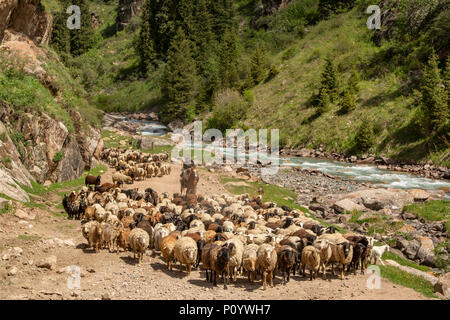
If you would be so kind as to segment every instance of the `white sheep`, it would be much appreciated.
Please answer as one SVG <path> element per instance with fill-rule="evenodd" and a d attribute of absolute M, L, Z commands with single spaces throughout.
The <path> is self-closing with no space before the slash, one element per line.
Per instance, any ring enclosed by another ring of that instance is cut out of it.
<path fill-rule="evenodd" d="M 174 249 L 174 255 L 177 260 L 180 264 L 184 264 L 189 276 L 191 271 L 191 266 L 196 264 L 198 251 L 197 244 L 192 238 L 188 237 L 182 237 L 177 240 Z"/>
<path fill-rule="evenodd" d="M 134 260 L 136 257 L 136 253 L 138 253 L 138 262 L 142 262 L 144 254 L 146 249 L 149 245 L 149 237 L 148 233 L 144 230 L 140 228 L 136 228 L 132 230 L 131 231 L 129 237 L 129 243 L 131 248 L 133 252 L 133 256 Z"/>

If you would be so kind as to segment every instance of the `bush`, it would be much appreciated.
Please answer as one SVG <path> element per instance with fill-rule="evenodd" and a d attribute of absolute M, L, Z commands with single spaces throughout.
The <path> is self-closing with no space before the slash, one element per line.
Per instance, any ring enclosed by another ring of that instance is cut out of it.
<path fill-rule="evenodd" d="M 242 97 L 238 92 L 228 89 L 216 95 L 215 100 L 215 104 L 213 108 L 213 113 L 212 117 L 208 119 L 207 124 L 207 129 L 217 129 L 225 133 L 226 129 L 232 128 L 236 125 L 238 121 L 245 117 L 248 107 L 248 103 Z"/>
<path fill-rule="evenodd" d="M 57 163 L 57 162 L 61 161 L 64 157 L 64 153 L 61 151 L 57 151 L 59 152 L 56 152 L 53 158 L 53 162 Z"/>

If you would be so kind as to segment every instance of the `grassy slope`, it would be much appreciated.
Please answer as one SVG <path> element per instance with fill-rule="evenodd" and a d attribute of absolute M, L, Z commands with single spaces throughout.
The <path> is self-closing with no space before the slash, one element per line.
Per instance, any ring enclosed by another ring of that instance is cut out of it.
<path fill-rule="evenodd" d="M 280 74 L 272 80 L 255 88 L 255 102 L 249 111 L 250 116 L 244 123 L 251 127 L 280 128 L 282 140 L 287 146 L 294 147 L 302 145 L 317 147 L 322 144 L 329 151 L 344 151 L 349 150 L 355 133 L 363 118 L 376 124 L 380 131 L 376 139 L 376 145 L 371 152 L 402 159 L 423 160 L 426 156 L 423 140 L 413 141 L 415 127 L 410 124 L 414 111 L 411 107 L 413 101 L 411 97 L 404 96 L 404 83 L 401 72 L 386 72 L 383 76 L 364 79 L 364 69 L 359 70 L 361 74 L 360 92 L 357 109 L 347 115 L 336 115 L 339 106 L 333 104 L 332 110 L 316 119 L 312 119 L 315 112 L 314 107 L 308 107 L 308 101 L 313 93 L 317 93 L 320 85 L 320 76 L 326 56 L 331 55 L 341 74 L 340 80 L 341 88 L 345 87 L 352 65 L 367 65 L 383 47 L 378 48 L 370 40 L 371 32 L 365 25 L 366 17 L 355 9 L 347 13 L 339 15 L 312 27 L 305 37 L 294 45 L 295 56 L 283 63 L 282 59 L 283 53 L 278 54 L 274 59 L 280 62 Z M 432 155 L 433 160 L 439 155 Z"/>

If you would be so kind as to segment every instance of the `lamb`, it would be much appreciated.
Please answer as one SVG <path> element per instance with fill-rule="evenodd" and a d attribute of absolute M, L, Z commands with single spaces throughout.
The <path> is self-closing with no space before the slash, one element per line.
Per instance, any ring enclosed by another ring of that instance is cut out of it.
<path fill-rule="evenodd" d="M 198 251 L 197 244 L 192 238 L 188 237 L 180 237 L 176 242 L 174 249 L 174 256 L 180 263 L 185 265 L 189 276 L 191 271 L 191 266 L 196 264 Z"/>
<path fill-rule="evenodd" d="M 315 247 L 311 246 L 307 246 L 303 249 L 301 259 L 301 263 L 303 275 L 304 277 L 306 276 L 305 269 L 307 266 L 310 272 L 310 280 L 311 280 L 316 278 L 319 271 L 320 263 L 320 257 L 319 253 Z"/>
<path fill-rule="evenodd" d="M 272 245 L 268 244 L 263 244 L 258 248 L 257 255 L 257 260 L 256 267 L 258 271 L 262 273 L 263 277 L 263 281 L 264 289 L 267 290 L 267 275 L 269 275 L 270 281 L 270 286 L 273 287 L 273 273 L 276 268 L 277 264 L 277 254 L 275 249 Z"/>
<path fill-rule="evenodd" d="M 166 261 L 169 270 L 172 271 L 172 264 L 175 258 L 174 251 L 175 246 L 177 241 L 177 237 L 170 235 L 168 235 L 162 239 L 161 246 L 161 251 L 162 255 Z"/>
<path fill-rule="evenodd" d="M 133 251 L 133 259 L 137 258 L 136 257 L 136 252 L 138 255 L 138 262 L 142 262 L 144 254 L 146 249 L 149 245 L 149 237 L 148 233 L 144 230 L 139 228 L 134 228 L 130 233 L 129 238 L 129 242 L 130 246 Z"/>
<path fill-rule="evenodd" d="M 236 238 L 232 238 L 232 239 L 226 241 L 225 243 L 229 245 L 231 245 L 230 260 L 227 267 L 227 272 L 229 275 L 231 280 L 232 275 L 233 277 L 233 281 L 236 282 L 237 278 L 237 272 L 241 269 L 244 249 L 244 245 L 240 240 Z"/>
<path fill-rule="evenodd" d="M 253 283 L 255 279 L 256 275 L 256 268 L 257 254 L 258 248 L 259 246 L 255 244 L 250 244 L 245 247 L 243 254 L 243 260 L 242 264 L 245 271 L 246 270 L 248 274 L 248 279 L 250 283 Z"/>
<path fill-rule="evenodd" d="M 372 249 L 372 253 L 370 259 L 370 261 L 374 263 L 375 264 L 377 264 L 378 260 L 384 267 L 384 264 L 381 258 L 384 252 L 389 252 L 390 250 L 390 249 L 389 245 L 385 245 L 381 246 L 374 246 Z"/>
<path fill-rule="evenodd" d="M 279 251 L 278 259 L 277 263 L 282 272 L 283 281 L 283 285 L 286 285 L 286 272 L 287 274 L 287 282 L 291 281 L 290 280 L 290 273 L 292 269 L 293 271 L 295 276 L 295 268 L 299 261 L 298 251 L 290 246 L 288 245 L 282 245 Z"/>

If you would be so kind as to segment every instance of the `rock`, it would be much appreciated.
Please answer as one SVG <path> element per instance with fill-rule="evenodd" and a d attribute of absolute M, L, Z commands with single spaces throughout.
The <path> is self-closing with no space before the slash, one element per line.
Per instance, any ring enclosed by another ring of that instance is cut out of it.
<path fill-rule="evenodd" d="M 64 240 L 63 243 L 67 246 L 71 247 L 75 247 L 75 244 L 72 239 L 67 239 L 69 240 Z"/>
<path fill-rule="evenodd" d="M 391 252 L 396 255 L 404 259 L 406 259 L 406 258 L 403 253 L 399 250 L 395 248 L 392 248 L 391 246 L 390 251 Z"/>
<path fill-rule="evenodd" d="M 56 269 L 57 257 L 53 255 L 50 256 L 42 260 L 37 263 L 37 267 L 44 268 L 52 270 Z"/>
<path fill-rule="evenodd" d="M 377 199 L 367 198 L 369 199 L 363 198 L 363 203 L 366 208 L 376 211 L 384 209 L 385 204 L 384 203 Z"/>
<path fill-rule="evenodd" d="M 416 236 L 415 239 L 418 240 L 423 248 L 431 252 L 433 252 L 435 248 L 433 242 L 431 238 L 423 236 Z"/>
<path fill-rule="evenodd" d="M 9 269 L 7 274 L 8 276 L 12 276 L 16 275 L 18 271 L 16 267 L 11 267 L 13 268 Z"/>
<path fill-rule="evenodd" d="M 363 204 L 370 209 L 375 210 L 379 210 L 384 208 L 388 208 L 393 210 L 397 210 L 404 207 L 407 204 L 414 202 L 414 198 L 406 191 L 399 189 L 395 189 L 387 188 L 389 189 L 380 188 L 378 189 L 373 189 L 359 190 L 342 196 L 341 198 L 344 199 L 345 198 L 357 203 Z"/>
<path fill-rule="evenodd" d="M 12 176 L 7 172 L 0 168 L 0 193 L 2 193 L 15 200 L 23 202 L 28 202 L 31 200 L 30 199 L 27 193 L 14 181 L 13 176 Z"/>
<path fill-rule="evenodd" d="M 47 180 L 46 180 L 43 185 L 44 187 L 48 187 L 53 183 L 51 181 Z"/>
<path fill-rule="evenodd" d="M 323 205 L 316 203 L 309 205 L 309 209 L 313 211 L 318 211 L 325 212 L 326 210 L 326 209 Z"/>
<path fill-rule="evenodd" d="M 398 231 L 403 233 L 410 234 L 416 231 L 417 230 L 413 227 L 409 225 L 406 225 L 405 223 L 405 225 L 401 227 Z"/>
<path fill-rule="evenodd" d="M 446 273 L 445 275 L 441 276 L 435 284 L 434 287 L 434 291 L 439 293 L 446 297 L 448 300 L 450 297 L 450 273 Z"/>
<path fill-rule="evenodd" d="M 233 168 L 232 170 L 231 166 L 227 165 L 225 166 L 224 166 L 222 170 L 225 172 L 233 172 Z"/>
<path fill-rule="evenodd" d="M 10 200 L 5 199 L 1 198 L 0 199 L 0 210 L 1 210 L 8 206 L 9 207 L 13 206 L 12 205 L 12 201 Z"/>
<path fill-rule="evenodd" d="M 403 213 L 402 216 L 403 219 L 407 220 L 411 220 L 416 219 L 416 216 L 414 214 L 410 213 Z"/>
<path fill-rule="evenodd" d="M 332 207 L 337 213 L 349 212 L 356 211 L 364 211 L 365 209 L 364 207 L 356 203 L 351 200 L 347 199 L 343 199 L 334 203 Z"/>
<path fill-rule="evenodd" d="M 430 196 L 431 195 L 427 192 L 423 190 L 419 189 L 411 189 L 407 191 L 413 196 L 414 200 L 414 201 L 418 201 L 422 202 L 427 200 Z"/>
<path fill-rule="evenodd" d="M 410 259 L 412 260 L 416 258 L 417 253 L 421 245 L 419 241 L 417 240 L 411 240 L 413 241 L 408 241 L 408 242 L 404 250 L 404 254 Z"/>

